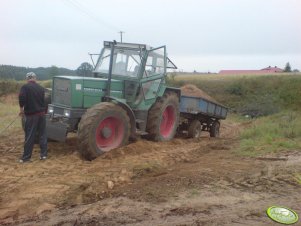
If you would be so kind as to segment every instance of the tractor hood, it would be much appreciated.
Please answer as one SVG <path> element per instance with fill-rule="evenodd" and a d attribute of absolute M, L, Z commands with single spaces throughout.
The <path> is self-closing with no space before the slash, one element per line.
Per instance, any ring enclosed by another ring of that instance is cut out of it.
<path fill-rule="evenodd" d="M 107 84 L 108 80 L 105 78 L 98 78 L 70 76 L 66 76 L 56 76 L 53 78 L 52 95 L 52 103 L 56 105 L 75 108 L 88 108 L 100 102 L 102 97 L 105 96 L 106 92 Z M 120 99 L 124 99 L 124 91 L 123 93 L 124 86 L 123 81 L 111 79 L 111 89 L 110 96 Z"/>

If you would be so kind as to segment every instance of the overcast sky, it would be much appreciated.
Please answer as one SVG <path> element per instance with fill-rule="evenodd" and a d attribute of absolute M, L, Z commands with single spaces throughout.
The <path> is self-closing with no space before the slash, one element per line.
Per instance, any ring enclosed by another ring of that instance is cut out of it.
<path fill-rule="evenodd" d="M 217 72 L 222 69 L 260 69 L 269 65 L 283 67 L 289 61 L 292 67 L 301 70 L 301 2 L 297 0 L 0 0 L 0 64 L 4 64 L 30 67 L 49 66 L 53 65 L 75 69 L 83 62 L 91 62 L 88 53 L 98 53 L 102 47 L 104 40 L 115 40 L 120 41 L 119 31 L 124 31 L 123 41 L 148 44 L 154 47 L 166 45 L 169 56 L 180 69 L 187 71 Z"/>

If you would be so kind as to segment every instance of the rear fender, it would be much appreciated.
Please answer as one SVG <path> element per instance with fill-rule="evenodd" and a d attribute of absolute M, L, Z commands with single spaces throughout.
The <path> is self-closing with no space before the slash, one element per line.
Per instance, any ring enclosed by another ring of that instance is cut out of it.
<path fill-rule="evenodd" d="M 176 93 L 180 101 L 181 91 L 179 88 L 167 87 L 166 88 L 164 93 L 167 92 L 172 92 Z"/>
<path fill-rule="evenodd" d="M 180 102 L 181 98 L 181 90 L 178 88 L 171 87 L 161 86 L 161 87 L 158 93 L 158 98 L 162 97 L 167 92 L 172 92 L 176 93 L 179 99 Z"/>

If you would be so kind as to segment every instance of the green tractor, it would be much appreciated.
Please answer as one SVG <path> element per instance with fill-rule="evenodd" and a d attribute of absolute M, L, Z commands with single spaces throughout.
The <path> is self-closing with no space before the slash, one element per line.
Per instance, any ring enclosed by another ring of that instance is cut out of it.
<path fill-rule="evenodd" d="M 165 80 L 167 73 L 167 68 L 177 68 L 167 56 L 165 45 L 155 48 L 142 44 L 109 42 L 105 41 L 93 72 L 94 77 L 58 76 L 53 77 L 52 94 L 52 103 L 48 105 L 47 124 L 48 138 L 59 141 L 65 141 L 68 132 L 77 132 L 80 152 L 85 159 L 92 160 L 103 153 L 124 145 L 131 139 L 135 139 L 137 135 L 144 135 L 153 141 L 165 141 L 170 140 L 175 136 L 179 121 L 179 103 L 181 93 L 179 89 L 165 86 Z"/>

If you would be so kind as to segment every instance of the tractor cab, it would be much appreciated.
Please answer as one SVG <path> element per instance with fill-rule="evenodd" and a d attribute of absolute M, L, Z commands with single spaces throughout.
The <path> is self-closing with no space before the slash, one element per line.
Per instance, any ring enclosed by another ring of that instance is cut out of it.
<path fill-rule="evenodd" d="M 160 89 L 160 85 L 165 82 L 166 72 L 167 67 L 176 69 L 176 67 L 167 56 L 166 47 L 162 46 L 157 48 L 153 48 L 147 45 L 143 44 L 109 42 L 105 41 L 104 46 L 97 61 L 94 71 L 93 70 L 94 77 L 108 79 L 106 96 L 114 96 L 110 88 L 112 79 L 115 80 L 123 81 L 124 85 L 123 94 L 125 102 L 135 109 L 143 100 L 155 99 L 158 95 Z"/>
<path fill-rule="evenodd" d="M 172 68 L 176 69 L 176 67 L 169 59 L 166 55 L 166 47 L 164 46 L 156 48 L 153 48 L 147 45 L 141 44 L 124 43 L 110 42 L 104 42 L 104 47 L 101 52 L 94 70 L 94 77 L 108 77 L 110 70 L 110 65 L 112 65 L 112 78 L 124 80 L 125 79 L 140 79 L 143 77 L 148 77 L 156 75 L 160 75 L 164 76 L 166 73 L 166 68 Z M 113 57 L 111 57 L 111 53 L 113 53 Z"/>

